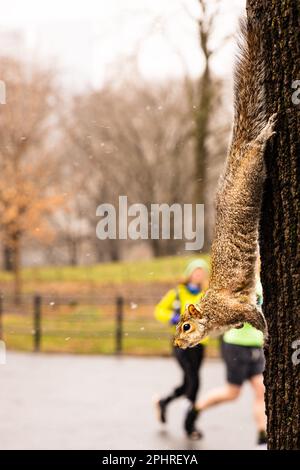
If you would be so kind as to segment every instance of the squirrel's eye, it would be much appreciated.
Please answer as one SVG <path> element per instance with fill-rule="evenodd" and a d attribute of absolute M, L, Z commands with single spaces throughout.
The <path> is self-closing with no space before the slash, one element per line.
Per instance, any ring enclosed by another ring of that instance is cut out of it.
<path fill-rule="evenodd" d="M 191 327 L 189 323 L 185 323 L 183 326 L 183 330 L 186 331 L 190 330 L 190 326 Z"/>

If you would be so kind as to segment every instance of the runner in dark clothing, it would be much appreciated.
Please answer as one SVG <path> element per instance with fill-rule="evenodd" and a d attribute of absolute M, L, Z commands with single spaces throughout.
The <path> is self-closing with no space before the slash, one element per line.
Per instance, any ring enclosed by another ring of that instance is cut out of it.
<path fill-rule="evenodd" d="M 160 321 L 171 326 L 174 333 L 175 327 L 185 309 L 186 304 L 193 303 L 197 303 L 204 294 L 209 271 L 207 263 L 203 259 L 198 259 L 191 262 L 186 269 L 185 274 L 185 281 L 176 288 L 168 292 L 159 303 L 155 310 L 155 317 Z M 173 354 L 183 372 L 183 382 L 177 387 L 167 396 L 159 400 L 156 404 L 158 411 L 159 418 L 162 423 L 166 423 L 166 412 L 168 404 L 175 399 L 184 396 L 189 401 L 187 416 L 189 415 L 189 411 L 194 407 L 199 387 L 199 372 L 204 356 L 205 341 L 193 348 L 189 348 L 185 350 L 173 346 Z M 196 429 L 194 425 L 188 427 L 186 418 L 184 426 L 188 436 L 194 439 L 202 437 L 202 433 Z"/>

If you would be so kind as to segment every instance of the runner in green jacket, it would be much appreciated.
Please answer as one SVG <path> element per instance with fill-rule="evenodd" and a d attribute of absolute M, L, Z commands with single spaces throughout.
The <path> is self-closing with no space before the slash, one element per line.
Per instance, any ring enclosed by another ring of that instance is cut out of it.
<path fill-rule="evenodd" d="M 222 353 L 226 368 L 227 382 L 223 387 L 213 390 L 201 399 L 189 413 L 188 420 L 192 427 L 199 413 L 209 408 L 218 404 L 235 400 L 239 397 L 244 382 L 248 380 L 251 385 L 254 393 L 254 414 L 258 435 L 257 444 L 261 445 L 266 443 L 266 418 L 265 414 L 263 373 L 265 362 L 263 350 L 263 334 L 247 323 L 240 329 L 232 329 L 224 334 L 222 348 Z M 259 280 L 257 283 L 257 301 L 258 305 L 262 305 L 262 288 Z"/>

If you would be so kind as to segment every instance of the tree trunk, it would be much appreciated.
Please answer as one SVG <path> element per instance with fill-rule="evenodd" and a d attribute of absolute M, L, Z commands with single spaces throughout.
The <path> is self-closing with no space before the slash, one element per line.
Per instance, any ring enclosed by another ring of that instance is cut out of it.
<path fill-rule="evenodd" d="M 14 247 L 13 251 L 14 255 L 13 265 L 14 279 L 14 300 L 16 305 L 19 305 L 21 300 L 22 281 L 21 278 L 21 262 L 20 241 L 20 237 L 17 233 L 14 237 Z"/>
<path fill-rule="evenodd" d="M 257 21 L 261 32 L 262 53 L 266 66 L 266 101 L 268 113 L 278 112 L 277 135 L 267 149 L 266 154 L 267 177 L 262 210 L 260 241 L 262 268 L 262 281 L 264 292 L 264 312 L 268 322 L 269 338 L 265 348 L 266 356 L 266 367 L 264 377 L 266 388 L 266 403 L 268 442 L 268 449 L 300 449 L 300 361 L 295 359 L 295 341 L 300 339 L 300 271 L 299 238 L 300 144 L 300 109 L 292 101 L 293 90 L 292 85 L 294 80 L 300 79 L 300 0 L 247 0 L 247 13 L 251 21 Z"/>
<path fill-rule="evenodd" d="M 76 237 L 70 237 L 68 241 L 69 253 L 69 265 L 72 266 L 77 266 L 78 264 L 78 243 L 79 243 Z"/>
<path fill-rule="evenodd" d="M 111 241 L 109 238 L 108 243 L 109 241 L 109 248 L 110 260 L 114 262 L 119 261 L 120 261 L 120 242 L 121 241 L 112 239 Z"/>
<path fill-rule="evenodd" d="M 208 152 L 207 145 L 208 129 L 210 116 L 212 96 L 211 87 L 211 79 L 208 59 L 206 59 L 206 64 L 205 69 L 200 81 L 199 88 L 199 102 L 196 114 L 196 174 L 195 197 L 195 204 L 206 204 L 206 189 L 207 191 L 206 183 L 207 175 L 206 171 L 208 164 Z M 203 250 L 207 251 L 209 248 L 211 240 L 209 240 L 209 228 L 205 222 L 204 229 L 204 243 Z"/>
<path fill-rule="evenodd" d="M 11 247 L 5 244 L 4 243 L 3 252 L 3 269 L 8 272 L 12 272 L 13 270 L 13 260 L 14 256 L 13 251 Z"/>
<path fill-rule="evenodd" d="M 153 255 L 154 257 L 158 257 L 162 256 L 161 244 L 161 240 L 157 239 L 151 239 L 149 240 L 152 248 Z"/>

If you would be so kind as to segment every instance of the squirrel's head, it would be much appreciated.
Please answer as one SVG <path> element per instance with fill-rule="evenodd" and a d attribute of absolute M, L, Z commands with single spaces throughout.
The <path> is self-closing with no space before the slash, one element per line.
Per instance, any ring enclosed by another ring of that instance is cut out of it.
<path fill-rule="evenodd" d="M 202 340 L 207 336 L 206 329 L 204 323 L 202 323 L 201 319 L 203 316 L 203 305 L 199 304 L 199 305 L 190 304 L 185 311 L 181 318 L 181 319 L 176 328 L 176 331 L 174 339 L 174 345 L 184 349 L 195 346 Z"/>

